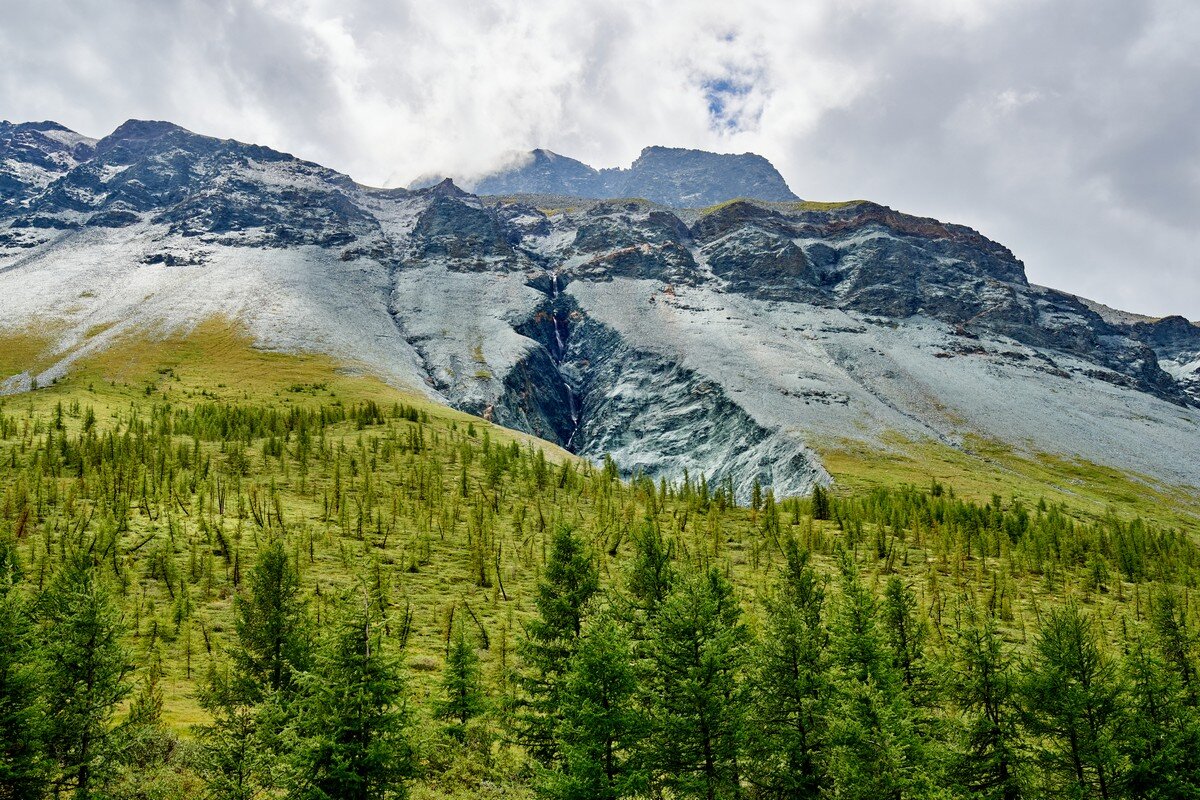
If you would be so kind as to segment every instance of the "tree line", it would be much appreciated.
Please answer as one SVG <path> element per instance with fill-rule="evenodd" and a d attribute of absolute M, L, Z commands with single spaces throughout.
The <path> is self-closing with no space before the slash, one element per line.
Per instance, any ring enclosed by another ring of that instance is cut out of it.
<path fill-rule="evenodd" d="M 620 580 L 605 588 L 583 537 L 565 525 L 555 530 L 531 617 L 519 635 L 510 684 L 484 676 L 473 629 L 462 621 L 451 630 L 437 694 L 425 708 L 414 703 L 384 600 L 363 575 L 329 604 L 318 626 L 293 562 L 279 539 L 263 546 L 234 605 L 236 641 L 227 661 L 213 661 L 199 689 L 209 720 L 197 726 L 187 750 L 162 721 L 163 687 L 154 664 L 134 683 L 119 602 L 92 550 L 73 551 L 40 593 L 22 591 L 20 560 L 10 542 L 0 548 L 0 625 L 6 645 L 0 652 L 0 797 L 143 797 L 148 786 L 181 792 L 193 784 L 213 797 L 400 798 L 423 767 L 412 729 L 416 720 L 439 720 L 444 743 L 456 756 L 488 758 L 501 743 L 528 754 L 527 786 L 546 798 L 698 797 L 703 798 L 914 798 L 959 797 L 1181 798 L 1200 793 L 1197 637 L 1179 593 L 1163 592 L 1146 620 L 1109 645 L 1089 612 L 1073 602 L 1051 609 L 1026 652 L 1007 641 L 996 619 L 970 597 L 960 598 L 951 635 L 935 646 L 911 588 L 894 575 L 876 593 L 847 554 L 832 577 L 822 574 L 792 537 L 755 622 L 722 568 L 678 561 L 653 524 L 640 528 Z"/>

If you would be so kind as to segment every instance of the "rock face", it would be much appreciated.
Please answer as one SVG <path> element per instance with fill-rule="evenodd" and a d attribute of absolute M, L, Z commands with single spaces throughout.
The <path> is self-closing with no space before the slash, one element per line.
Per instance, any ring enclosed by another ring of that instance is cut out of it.
<path fill-rule="evenodd" d="M 77 134 L 54 122 L 26 123 L 15 124 L 0 120 L 0 189 L 1 209 L 8 206 L 16 206 L 47 187 L 50 183 L 93 155 L 95 140 Z"/>
<path fill-rule="evenodd" d="M 526 160 L 518 166 L 484 178 L 473 188 L 481 195 L 534 194 L 596 198 L 605 196 L 603 179 L 599 171 L 577 160 L 543 149 L 536 149 L 528 153 Z"/>
<path fill-rule="evenodd" d="M 1147 344 L 1155 353 L 1160 366 L 1188 393 L 1195 402 L 1200 403 L 1200 326 L 1179 316 L 1171 316 L 1152 322 L 1137 322 L 1127 327 L 1134 338 Z"/>
<path fill-rule="evenodd" d="M 200 136 L 168 123 L 130 121 L 99 142 L 48 123 L 0 126 L 5 181 L 0 196 L 0 328 L 20 328 L 46 319 L 63 331 L 56 363 L 40 375 L 0 376 L 0 392 L 51 381 L 81 355 L 109 345 L 130 328 L 185 329 L 216 313 L 243 321 L 263 347 L 326 352 L 450 404 L 547 439 L 594 460 L 611 453 L 626 472 L 728 481 L 745 497 L 756 481 L 781 493 L 803 492 L 829 477 L 809 445 L 849 439 L 883 447 L 893 434 L 955 445 L 968 433 L 1126 468 L 1175 482 L 1200 486 L 1200 328 L 1178 317 L 1159 321 L 1101 312 L 1080 298 L 1029 284 L 1018 258 L 972 229 L 903 214 L 873 203 L 818 204 L 740 200 L 698 212 L 644 200 L 587 199 L 607 186 L 640 187 L 677 206 L 703 205 L 748 191 L 792 197 L 766 160 L 649 148 L 630 170 L 601 171 L 540 151 L 503 192 L 572 192 L 582 197 L 480 198 L 447 181 L 419 190 L 373 190 L 331 170 L 264 147 Z"/>
<path fill-rule="evenodd" d="M 778 171 L 764 157 L 754 154 L 719 154 L 696 150 L 655 146 L 645 148 L 629 169 L 614 168 L 597 170 L 574 159 L 541 149 L 532 151 L 521 166 L 485 177 L 473 189 L 481 195 L 546 194 L 596 199 L 638 198 L 677 208 L 700 208 L 738 198 L 748 198 L 766 201 L 792 201 L 797 200 Z"/>

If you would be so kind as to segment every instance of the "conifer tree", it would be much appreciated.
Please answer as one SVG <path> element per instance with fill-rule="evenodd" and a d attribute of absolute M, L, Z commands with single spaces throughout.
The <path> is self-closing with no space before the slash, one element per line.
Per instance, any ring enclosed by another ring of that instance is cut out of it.
<path fill-rule="evenodd" d="M 1011 655 L 1006 651 L 995 620 L 980 613 L 972 602 L 963 604 L 960 616 L 952 630 L 948 662 L 944 671 L 947 696 L 962 713 L 960 737 L 952 751 L 949 773 L 961 795 L 993 800 L 1019 800 L 1023 795 L 1018 769 L 1021 759 L 1020 711 L 1016 672 Z"/>
<path fill-rule="evenodd" d="M 1118 745 L 1122 727 L 1126 722 L 1121 675 L 1101 647 L 1095 625 L 1075 604 L 1049 612 L 1037 638 L 1032 659 L 1025 676 L 1023 692 L 1029 728 L 1035 737 L 1035 754 L 1045 780 L 1044 796 L 1109 799 L 1116 796 L 1124 767 Z"/>
<path fill-rule="evenodd" d="M 1118 736 L 1118 747 L 1129 764 L 1121 786 L 1125 797 L 1155 799 L 1200 797 L 1200 724 L 1181 677 L 1172 663 L 1142 635 L 1133 641 L 1122 663 L 1131 711 Z"/>
<path fill-rule="evenodd" d="M 404 780 L 413 774 L 414 757 L 406 735 L 408 716 L 404 683 L 399 660 L 389 651 L 378 609 L 365 589 L 344 601 L 329 632 L 324 636 L 311 671 L 300 675 L 291 717 L 294 723 L 289 731 L 291 770 L 287 781 L 288 797 L 298 800 L 380 800 L 405 796 Z"/>
<path fill-rule="evenodd" d="M 915 700 L 924 692 L 927 674 L 924 658 L 924 645 L 927 629 L 917 613 L 917 603 L 915 595 L 898 576 L 892 576 L 886 585 L 882 607 L 884 628 L 894 664 L 899 673 L 905 688 Z"/>
<path fill-rule="evenodd" d="M 481 681 L 481 671 L 479 657 L 462 624 L 455 627 L 442 678 L 442 688 L 444 696 L 437 710 L 439 718 L 450 721 L 450 734 L 460 740 L 464 739 L 466 726 L 471 719 L 483 713 L 486 707 L 486 700 Z"/>
<path fill-rule="evenodd" d="M 226 672 L 212 668 L 200 695 L 202 705 L 213 717 L 212 724 L 200 727 L 198 734 L 201 750 L 202 777 L 215 796 L 230 800 L 248 800 L 273 784 L 271 761 L 285 756 L 286 744 L 277 736 L 289 716 L 295 678 L 309 665 L 311 653 L 307 619 L 300 599 L 299 577 L 280 540 L 268 542 L 258 554 L 251 572 L 248 593 L 235 595 L 234 605 L 237 642 L 232 651 L 232 668 Z"/>
<path fill-rule="evenodd" d="M 547 796 L 564 800 L 612 800 L 639 794 L 646 784 L 646 776 L 638 757 L 645 726 L 641 710 L 636 705 L 637 681 L 628 639 L 613 619 L 606 616 L 589 625 L 573 657 L 562 687 L 563 719 L 557 730 L 557 742 L 562 761 L 560 771 L 549 772 L 543 783 L 543 791 Z"/>
<path fill-rule="evenodd" d="M 199 773 L 211 796 L 220 800 L 251 800 L 259 795 L 268 783 L 270 753 L 259 745 L 259 709 L 255 704 L 246 702 L 244 694 L 233 689 L 231 678 L 214 667 L 210 670 L 200 695 L 201 706 L 214 718 L 210 724 L 199 727 L 197 731 Z"/>
<path fill-rule="evenodd" d="M 560 686 L 581 635 L 587 605 L 598 588 L 598 572 L 581 539 L 568 526 L 561 526 L 555 531 L 543 578 L 539 583 L 535 600 L 538 615 L 527 624 L 521 650 L 526 668 L 521 680 L 527 696 L 520 727 L 520 741 L 539 762 L 548 766 L 557 756 L 555 730 L 561 715 Z"/>
<path fill-rule="evenodd" d="M 1175 672 L 1188 703 L 1194 707 L 1200 706 L 1200 687 L 1197 678 L 1197 662 L 1198 636 L 1190 624 L 1177 589 L 1167 586 L 1160 591 L 1152 610 L 1151 618 L 1155 633 L 1154 642 L 1166 661 L 1169 668 Z"/>
<path fill-rule="evenodd" d="M 664 541 L 660 529 L 648 518 L 635 533 L 633 537 L 634 550 L 627 578 L 627 586 L 634 605 L 644 618 L 653 618 L 670 591 L 675 577 L 670 549 Z"/>
<path fill-rule="evenodd" d="M 119 737 L 118 766 L 121 774 L 110 791 L 115 798 L 170 796 L 182 781 L 175 764 L 179 741 L 163 722 L 164 695 L 161 687 L 162 671 L 160 654 L 154 651 L 137 690 L 133 695 L 126 718 L 117 730 Z"/>
<path fill-rule="evenodd" d="M 812 496 L 812 518 L 815 520 L 829 520 L 831 515 L 830 505 L 827 491 L 818 483 L 814 485 Z"/>
<path fill-rule="evenodd" d="M 828 713 L 830 700 L 828 636 L 823 617 L 825 595 L 824 584 L 810 564 L 808 554 L 800 550 L 793 538 L 784 542 L 786 564 L 774 594 L 766 602 L 767 619 L 764 633 L 754 650 L 753 712 L 749 739 L 755 762 L 750 776 L 765 798 L 810 798 L 819 796 L 827 786 L 825 759 L 828 742 Z"/>
<path fill-rule="evenodd" d="M 836 696 L 831 715 L 830 775 L 835 797 L 866 800 L 919 796 L 933 777 L 923 766 L 919 740 L 914 728 L 912 709 L 903 690 L 903 678 L 896 666 L 886 635 L 878 627 L 879 607 L 870 590 L 864 585 L 851 558 L 843 554 L 841 590 L 831 628 L 831 651 L 835 668 Z"/>
<path fill-rule="evenodd" d="M 46 709 L 41 698 L 41 653 L 38 649 L 33 622 L 18 583 L 21 574 L 16 558 L 16 549 L 8 539 L 0 539 L 0 800 L 22 800 L 40 798 L 49 776 L 44 744 Z"/>
<path fill-rule="evenodd" d="M 713 568 L 682 577 L 660 610 L 654 627 L 647 684 L 651 721 L 650 758 L 658 780 L 675 795 L 714 800 L 741 796 L 741 765 L 745 748 L 745 689 L 740 680 L 749 636 L 731 585 L 718 569 Z"/>
<path fill-rule="evenodd" d="M 45 694 L 48 711 L 47 741 L 49 753 L 59 766 L 54 782 L 56 792 L 70 789 L 79 800 L 94 797 L 115 764 L 112 720 L 118 704 L 129 694 L 129 660 L 121 641 L 124 626 L 118 605 L 87 551 L 69 554 L 39 601 L 39 615 L 43 628 L 43 651 L 45 659 Z"/>
<path fill-rule="evenodd" d="M 235 596 L 236 627 L 239 645 L 233 652 L 235 671 L 230 689 L 252 701 L 261 701 L 268 693 L 288 689 L 294 676 L 308 665 L 310 643 L 306 616 L 300 596 L 299 576 L 281 541 L 276 539 L 265 545 L 257 557 L 250 575 L 250 593 Z"/>

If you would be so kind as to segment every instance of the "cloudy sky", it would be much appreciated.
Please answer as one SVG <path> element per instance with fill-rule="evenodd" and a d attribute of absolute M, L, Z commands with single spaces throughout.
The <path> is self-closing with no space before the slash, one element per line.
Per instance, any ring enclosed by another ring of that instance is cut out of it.
<path fill-rule="evenodd" d="M 648 143 L 763 154 L 774 162 L 800 197 L 823 200 L 869 198 L 905 211 L 968 224 L 1011 247 L 1025 262 L 1031 279 L 1142 313 L 1200 318 L 1200 4 L 1192 0 L 683 0 L 675 2 L 597 0 L 0 0 L 0 117 L 15 120 L 52 119 L 100 137 L 128 117 L 168 119 L 200 132 L 262 143 L 332 166 L 368 184 L 395 186 L 429 172 L 475 175 L 518 151 L 541 145 L 599 166 L 627 166 Z"/>

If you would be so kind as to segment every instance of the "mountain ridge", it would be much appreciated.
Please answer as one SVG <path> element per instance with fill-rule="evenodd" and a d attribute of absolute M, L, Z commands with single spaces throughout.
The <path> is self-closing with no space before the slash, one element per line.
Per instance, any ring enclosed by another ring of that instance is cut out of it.
<path fill-rule="evenodd" d="M 616 167 L 597 169 L 576 159 L 541 148 L 528 151 L 516 165 L 480 177 L 470 188 L 479 195 L 537 194 L 584 197 L 590 199 L 643 198 L 672 208 L 700 208 L 739 198 L 748 198 L 771 202 L 799 200 L 782 176 L 766 158 L 752 153 L 722 154 L 699 150 L 654 145 L 645 147 L 629 168 Z"/>
<path fill-rule="evenodd" d="M 842 437 L 884 446 L 892 433 L 962 447 L 966 436 L 983 435 L 1024 448 L 1113 463 L 1175 483 L 1200 486 L 1200 472 L 1187 454 L 1200 440 L 1200 329 L 1186 321 L 1114 323 L 1071 294 L 1030 285 L 1015 254 L 970 228 L 904 214 L 868 201 L 843 204 L 736 200 L 702 210 L 678 210 L 650 202 L 540 197 L 479 197 L 447 181 L 419 190 L 367 188 L 338 172 L 269 148 L 195 134 L 168 123 L 129 121 L 76 157 L 58 155 L 42 189 L 29 182 L 5 193 L 0 213 L 0 329 L 52 324 L 57 337 L 51 366 L 0 377 L 0 390 L 16 391 L 52 381 L 83 355 L 111 346 L 128 330 L 184 329 L 216 314 L 243 321 L 262 348 L 324 352 L 453 406 L 550 440 L 595 461 L 611 453 L 626 471 L 733 479 L 743 497 L 756 482 L 788 495 L 830 479 L 812 443 Z M 9 126 L 4 135 L 38 144 L 31 153 L 0 139 L 11 160 L 41 158 L 53 145 Z"/>

